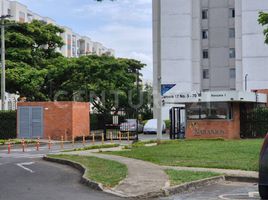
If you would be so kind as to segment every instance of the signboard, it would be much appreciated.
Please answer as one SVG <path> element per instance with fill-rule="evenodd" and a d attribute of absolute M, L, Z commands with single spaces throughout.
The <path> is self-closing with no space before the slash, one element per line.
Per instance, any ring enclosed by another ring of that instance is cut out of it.
<path fill-rule="evenodd" d="M 161 87 L 161 96 L 162 96 L 166 93 L 171 89 L 177 85 L 175 84 L 162 84 Z"/>
<path fill-rule="evenodd" d="M 204 102 L 250 102 L 267 103 L 267 95 L 263 94 L 260 94 L 252 92 L 231 91 L 221 91 L 201 92 L 197 92 L 193 91 L 195 92 L 169 93 L 167 94 L 162 97 L 164 103 L 171 104 L 187 103 Z"/>

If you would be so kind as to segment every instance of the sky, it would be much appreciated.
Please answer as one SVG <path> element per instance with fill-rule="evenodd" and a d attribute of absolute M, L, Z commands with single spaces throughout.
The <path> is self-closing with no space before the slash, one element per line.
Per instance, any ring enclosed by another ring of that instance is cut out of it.
<path fill-rule="evenodd" d="M 94 0 L 16 0 L 25 5 L 31 10 L 39 15 L 49 17 L 55 20 L 60 25 L 68 26 L 81 35 L 89 36 L 94 41 L 98 41 L 104 44 L 106 47 L 115 49 L 116 53 L 116 57 L 120 57 L 133 58 L 141 61 L 148 65 L 142 72 L 144 81 L 152 81 L 152 30 L 152 0 L 117 0 L 113 1 L 105 0 L 101 3 Z"/>

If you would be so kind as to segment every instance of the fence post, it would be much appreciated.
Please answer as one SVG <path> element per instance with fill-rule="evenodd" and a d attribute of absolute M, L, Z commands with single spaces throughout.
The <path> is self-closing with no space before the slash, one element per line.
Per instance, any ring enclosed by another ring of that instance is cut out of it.
<path fill-rule="evenodd" d="M 127 137 L 128 143 L 130 140 L 130 134 L 131 133 L 127 132 Z"/>
<path fill-rule="evenodd" d="M 92 140 L 93 145 L 95 145 L 95 133 L 93 133 L 92 136 L 93 137 Z"/>
<path fill-rule="evenodd" d="M 113 132 L 110 132 L 110 140 L 112 144 L 113 142 Z"/>
<path fill-rule="evenodd" d="M 85 135 L 83 135 L 83 141 L 82 142 L 84 147 L 85 145 Z"/>
<path fill-rule="evenodd" d="M 8 154 L 12 153 L 11 152 L 11 142 L 9 138 L 8 143 Z"/>
<path fill-rule="evenodd" d="M 64 139 L 62 135 L 61 137 L 61 149 L 65 148 L 64 147 Z"/>
<path fill-rule="evenodd" d="M 25 144 L 24 137 L 21 142 L 22 146 L 22 152 L 25 152 Z"/>
<path fill-rule="evenodd" d="M 50 151 L 51 147 L 51 139 L 49 135 L 48 140 L 49 140 L 48 143 L 48 148 Z"/>
<path fill-rule="evenodd" d="M 122 138 L 122 134 L 119 130 L 119 140 L 121 144 Z"/>
<path fill-rule="evenodd" d="M 104 145 L 104 133 L 102 133 L 102 145 Z"/>
<path fill-rule="evenodd" d="M 40 138 L 37 139 L 36 150 L 39 151 L 40 142 Z"/>

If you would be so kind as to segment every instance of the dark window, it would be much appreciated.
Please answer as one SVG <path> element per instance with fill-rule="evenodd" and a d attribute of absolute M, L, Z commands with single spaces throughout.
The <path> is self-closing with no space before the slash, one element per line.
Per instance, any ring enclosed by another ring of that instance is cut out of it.
<path fill-rule="evenodd" d="M 231 105 L 227 103 L 215 102 L 209 102 L 207 103 L 194 103 L 187 105 L 187 118 L 192 120 L 197 119 L 232 119 L 232 112 Z"/>
<path fill-rule="evenodd" d="M 203 52 L 203 59 L 208 59 L 209 58 L 209 54 L 208 49 L 204 49 Z"/>
<path fill-rule="evenodd" d="M 202 19 L 208 19 L 208 9 L 204 9 L 203 11 L 202 9 Z"/>
<path fill-rule="evenodd" d="M 234 8 L 230 8 L 229 11 L 229 17 L 231 18 L 235 18 L 235 9 Z"/>
<path fill-rule="evenodd" d="M 230 28 L 229 31 L 229 38 L 235 38 L 235 28 Z"/>
<path fill-rule="evenodd" d="M 230 48 L 229 51 L 229 58 L 235 58 L 236 57 L 235 48 Z"/>
<path fill-rule="evenodd" d="M 231 70 L 230 68 L 230 78 L 236 78 L 236 69 L 232 68 Z"/>
<path fill-rule="evenodd" d="M 206 29 L 207 30 L 202 30 L 202 39 L 208 39 L 208 30 Z"/>
<path fill-rule="evenodd" d="M 204 69 L 203 72 L 203 79 L 209 79 L 209 69 Z"/>

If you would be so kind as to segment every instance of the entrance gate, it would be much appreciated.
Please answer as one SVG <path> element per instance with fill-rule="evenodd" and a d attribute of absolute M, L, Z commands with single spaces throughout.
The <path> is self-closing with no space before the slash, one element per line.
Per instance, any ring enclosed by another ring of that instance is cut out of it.
<path fill-rule="evenodd" d="M 29 106 L 25 107 L 19 107 L 18 110 L 18 137 L 21 138 L 43 138 L 43 107 L 34 107 Z"/>
<path fill-rule="evenodd" d="M 170 112 L 170 123 L 171 121 L 170 130 L 170 139 L 183 139 L 185 135 L 186 118 L 185 109 L 184 107 L 174 107 L 172 108 L 171 108 L 169 112 Z"/>

